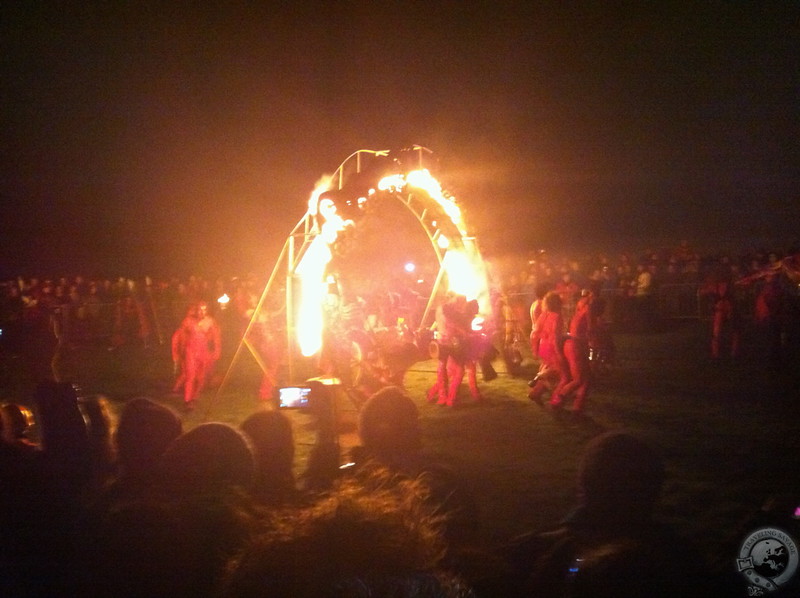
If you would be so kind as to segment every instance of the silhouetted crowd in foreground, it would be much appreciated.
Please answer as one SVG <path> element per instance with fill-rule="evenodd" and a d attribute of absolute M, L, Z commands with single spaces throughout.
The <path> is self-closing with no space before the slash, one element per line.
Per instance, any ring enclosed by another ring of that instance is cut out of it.
<path fill-rule="evenodd" d="M 265 406 L 237 425 L 207 422 L 186 431 L 178 414 L 146 397 L 129 400 L 113 423 L 103 397 L 80 397 L 72 385 L 45 381 L 36 392 L 35 415 L 16 405 L 3 405 L 0 451 L 0 596 L 36 596 L 284 598 L 324 597 L 363 598 L 526 596 L 699 596 L 738 595 L 743 586 L 724 573 L 715 576 L 691 545 L 653 517 L 666 475 L 658 449 L 625 432 L 609 432 L 593 438 L 581 459 L 575 505 L 552 529 L 527 533 L 500 546 L 484 547 L 477 542 L 481 506 L 446 465 L 430 457 L 423 444 L 416 405 L 397 387 L 387 387 L 374 394 L 360 410 L 358 428 L 361 444 L 340 456 L 331 401 L 323 385 L 312 386 L 309 415 L 313 418 L 316 440 L 305 472 L 294 477 L 294 436 L 290 419 L 280 410 Z M 41 440 L 35 444 L 26 436 L 31 417 L 35 416 Z"/>

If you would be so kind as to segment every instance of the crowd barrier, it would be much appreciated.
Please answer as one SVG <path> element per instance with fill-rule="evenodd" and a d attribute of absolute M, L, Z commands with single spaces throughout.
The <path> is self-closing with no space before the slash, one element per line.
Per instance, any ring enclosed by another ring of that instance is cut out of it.
<path fill-rule="evenodd" d="M 654 315 L 659 320 L 695 320 L 706 321 L 711 319 L 713 307 L 713 299 L 708 295 L 704 295 L 701 291 L 702 286 L 697 283 L 660 284 L 653 295 Z M 625 322 L 633 311 L 635 298 L 629 295 L 625 289 L 603 289 L 600 294 L 601 299 L 605 302 L 604 321 L 610 324 Z M 746 319 L 751 317 L 754 309 L 757 289 L 751 285 L 744 287 L 736 287 L 734 295 L 738 312 Z M 531 293 L 515 293 L 509 296 L 530 306 L 535 296 Z M 569 321 L 575 309 L 575 305 L 565 305 L 563 311 L 565 321 Z"/>
<path fill-rule="evenodd" d="M 61 307 L 56 313 L 61 332 L 68 341 L 76 344 L 111 342 L 115 335 L 137 334 L 139 325 L 146 326 L 149 342 L 162 344 L 169 341 L 172 333 L 185 315 L 189 304 L 185 301 L 160 301 L 156 299 L 141 302 L 142 322 L 120 320 L 119 306 L 116 302 L 86 303 Z M 656 317 L 661 320 L 707 320 L 711 319 L 712 299 L 700 292 L 701 286 L 695 283 L 661 284 L 652 298 Z M 600 296 L 605 302 L 604 320 L 609 324 L 624 324 L 632 312 L 634 299 L 621 289 L 604 289 Z M 755 289 L 751 287 L 737 287 L 735 296 L 740 314 L 747 318 L 752 314 L 755 301 Z M 533 293 L 513 293 L 508 296 L 512 301 L 529 307 L 534 298 Z M 564 321 L 569 321 L 574 310 L 574 305 L 564 305 Z"/>

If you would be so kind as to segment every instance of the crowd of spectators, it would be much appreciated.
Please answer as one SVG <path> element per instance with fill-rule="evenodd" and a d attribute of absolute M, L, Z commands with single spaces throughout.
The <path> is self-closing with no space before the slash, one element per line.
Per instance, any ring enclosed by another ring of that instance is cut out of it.
<path fill-rule="evenodd" d="M 148 277 L 137 279 L 122 277 L 115 279 L 80 276 L 51 278 L 21 277 L 0 282 L 0 322 L 6 335 L 15 335 L 15 327 L 39 325 L 55 310 L 68 336 L 80 343 L 98 337 L 126 336 L 132 330 L 143 342 L 152 340 L 158 334 L 170 333 L 173 326 L 184 317 L 188 306 L 202 300 L 213 306 L 225 295 L 235 302 L 238 295 L 259 295 L 266 282 L 252 273 L 242 277 L 219 277 L 213 280 L 199 276 L 154 280 Z M 682 286 L 684 294 L 694 300 L 688 311 L 667 304 L 661 306 L 665 316 L 700 317 L 704 315 L 696 302 L 698 288 L 712 276 L 736 281 L 753 275 L 799 251 L 760 250 L 739 254 L 699 254 L 684 241 L 672 248 L 614 255 L 601 252 L 582 256 L 541 251 L 490 260 L 492 286 L 516 303 L 529 307 L 536 295 L 537 285 L 562 292 L 566 312 L 583 289 L 592 290 L 595 295 L 618 299 L 620 305 L 607 316 L 625 320 L 625 310 L 620 307 L 628 298 L 656 294 L 667 287 Z M 755 292 L 753 286 L 742 286 L 739 291 L 743 301 L 752 304 Z M 409 278 L 408 285 L 417 282 Z"/>
<path fill-rule="evenodd" d="M 537 287 L 559 290 L 567 313 L 584 289 L 592 291 L 595 296 L 607 298 L 609 305 L 608 317 L 620 324 L 630 323 L 632 299 L 644 296 L 659 297 L 658 314 L 666 318 L 677 317 L 703 318 L 710 315 L 709 305 L 698 301 L 698 290 L 711 279 L 720 279 L 734 282 L 748 279 L 772 267 L 777 268 L 783 258 L 800 253 L 800 249 L 744 251 L 738 254 L 724 253 L 701 254 L 691 248 L 688 242 L 682 241 L 671 248 L 613 255 L 601 252 L 585 256 L 559 255 L 546 251 L 530 252 L 523 260 L 519 255 L 501 263 L 499 270 L 500 286 L 510 299 L 529 306 L 535 297 Z M 739 285 L 736 290 L 738 300 L 746 310 L 752 311 L 758 289 L 757 285 Z M 688 299 L 688 306 L 676 303 Z"/>
<path fill-rule="evenodd" d="M 664 468 L 657 451 L 636 437 L 620 432 L 599 437 L 589 446 L 580 471 L 577 511 L 560 527 L 544 533 L 529 533 L 503 546 L 483 546 L 476 540 L 480 522 L 480 507 L 447 465 L 430 456 L 424 445 L 416 405 L 399 387 L 387 387 L 374 394 L 361 409 L 358 426 L 361 443 L 344 456 L 331 441 L 329 400 L 320 384 L 309 408 L 315 423 L 317 451 L 302 476 L 293 475 L 294 436 L 291 422 L 282 411 L 264 406 L 239 424 L 205 422 L 187 431 L 176 412 L 144 396 L 127 401 L 115 422 L 103 396 L 82 397 L 69 383 L 43 382 L 36 391 L 34 414 L 10 403 L 2 408 L 0 512 L 0 595 L 23 596 L 307 597 L 478 598 L 482 596 L 656 596 L 663 588 L 680 593 L 700 587 L 702 563 L 676 535 L 653 520 L 652 512 L 663 484 Z M 26 437 L 30 417 L 38 420 L 39 440 Z M 572 569 L 580 561 L 580 575 Z"/>
<path fill-rule="evenodd" d="M 127 401 L 115 422 L 103 396 L 83 397 L 72 384 L 46 380 L 38 387 L 31 411 L 15 403 L 3 405 L 0 450 L 0 596 L 333 596 L 614 596 L 695 595 L 704 576 L 703 565 L 686 543 L 652 519 L 666 472 L 656 449 L 627 434 L 605 435 L 592 442 L 582 460 L 575 511 L 551 531 L 526 534 L 507 547 L 487 547 L 476 544 L 481 509 L 448 468 L 426 454 L 414 402 L 395 386 L 379 390 L 360 408 L 360 446 L 341 456 L 322 389 L 317 387 L 314 415 L 317 441 L 303 476 L 293 474 L 294 440 L 291 422 L 268 402 L 238 425 L 210 421 L 185 431 L 182 418 L 158 402 L 142 397 Z M 79 278 L 55 281 L 16 280 L 3 285 L 2 326 L 16 335 L 64 324 L 58 312 L 74 311 L 76 320 L 69 321 L 75 342 L 92 341 L 77 334 L 95 306 L 113 305 L 114 325 L 103 343 L 134 342 L 147 347 L 166 312 L 179 321 L 193 301 L 250 300 L 263 290 L 256 277 L 214 281 L 95 281 Z M 608 290 L 636 298 L 642 284 L 692 284 L 697 292 L 708 277 L 755 281 L 784 255 L 767 253 L 755 260 L 732 260 L 724 255 L 702 259 L 681 245 L 675 255 L 648 254 L 645 260 L 594 258 L 584 261 L 537 253 L 519 265 L 501 269 L 498 295 L 510 301 L 546 284 L 565 293 Z M 27 436 L 31 419 L 37 421 L 38 438 Z M 664 276 L 674 268 L 675 280 Z"/>
<path fill-rule="evenodd" d="M 531 332 L 530 306 L 536 297 L 554 289 L 561 297 L 564 320 L 567 326 L 582 293 L 590 292 L 601 301 L 603 321 L 614 331 L 648 332 L 663 322 L 678 319 L 696 319 L 712 322 L 718 338 L 726 328 L 733 328 L 731 356 L 738 353 L 747 336 L 740 329 L 764 316 L 765 299 L 758 314 L 759 297 L 767 285 L 763 272 L 778 272 L 776 295 L 768 300 L 789 305 L 777 306 L 783 321 L 772 326 L 772 353 L 778 353 L 788 337 L 796 338 L 791 322 L 798 320 L 797 250 L 762 250 L 735 254 L 699 254 L 685 241 L 671 248 L 613 255 L 601 252 L 581 256 L 540 251 L 488 260 L 495 321 L 495 344 L 504 356 L 508 347 L 525 344 Z M 0 348 L 29 356 L 36 379 L 48 374 L 54 365 L 35 356 L 57 354 L 57 346 L 106 345 L 111 351 L 126 345 L 146 347 L 168 344 L 171 333 L 193 305 L 205 301 L 215 317 L 228 308 L 222 331 L 237 334 L 247 321 L 264 288 L 265 281 L 252 273 L 243 277 L 150 279 L 69 277 L 51 278 L 19 278 L 0 282 Z M 370 289 L 345 288 L 346 293 L 358 293 L 362 312 L 374 315 L 378 326 L 392 327 L 402 317 L 406 326 L 419 320 L 426 307 L 429 290 L 419 285 L 416 276 L 398 277 L 388 288 L 369 282 Z M 722 319 L 717 292 L 726 283 L 729 316 Z M 711 353 L 715 356 L 721 351 L 719 339 L 712 339 Z M 793 260 L 793 269 L 783 268 L 793 276 L 782 275 L 781 266 Z"/>

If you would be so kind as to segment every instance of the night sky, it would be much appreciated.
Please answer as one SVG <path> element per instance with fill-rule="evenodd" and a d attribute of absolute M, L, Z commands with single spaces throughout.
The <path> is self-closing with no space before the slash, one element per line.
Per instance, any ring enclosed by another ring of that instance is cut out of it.
<path fill-rule="evenodd" d="M 746 250 L 767 242 L 783 250 L 800 238 L 800 2 L 606 3 L 401 2 L 248 3 L 225 2 L 215 9 L 203 3 L 5 2 L 0 10 L 0 108 L 3 140 L 0 149 L 1 274 L 171 275 L 268 272 L 316 182 L 357 149 L 393 149 L 419 143 L 433 150 L 441 163 L 440 178 L 464 206 L 468 223 L 490 253 L 530 248 L 577 249 L 655 248 L 686 239 L 701 248 L 734 243 Z"/>

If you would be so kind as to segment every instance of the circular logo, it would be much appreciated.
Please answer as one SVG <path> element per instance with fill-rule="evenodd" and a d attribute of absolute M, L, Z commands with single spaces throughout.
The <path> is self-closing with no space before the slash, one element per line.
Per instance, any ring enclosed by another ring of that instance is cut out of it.
<path fill-rule="evenodd" d="M 777 590 L 788 583 L 796 572 L 800 558 L 797 547 L 792 537 L 780 529 L 765 526 L 754 531 L 745 539 L 740 548 L 737 560 L 737 569 L 747 580 L 751 586 L 755 586 L 771 592 Z"/>

